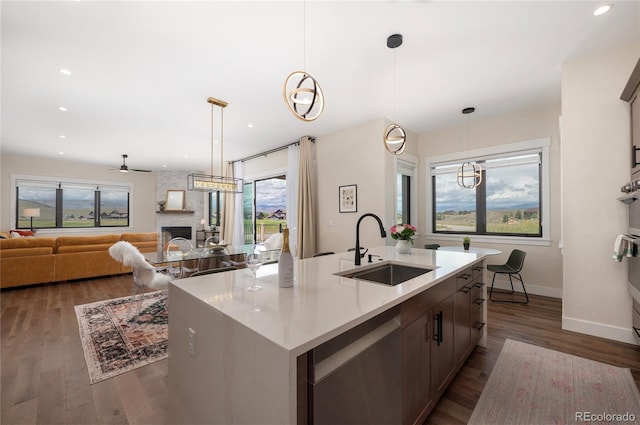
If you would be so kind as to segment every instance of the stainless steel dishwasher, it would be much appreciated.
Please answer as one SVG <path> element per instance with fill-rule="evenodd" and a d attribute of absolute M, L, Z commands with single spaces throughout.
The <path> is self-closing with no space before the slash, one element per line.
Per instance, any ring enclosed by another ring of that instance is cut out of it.
<path fill-rule="evenodd" d="M 310 359 L 309 378 L 310 385 L 309 422 L 315 424 L 400 424 L 402 419 L 401 349 L 399 308 L 393 308 L 344 333 L 312 350 Z"/>

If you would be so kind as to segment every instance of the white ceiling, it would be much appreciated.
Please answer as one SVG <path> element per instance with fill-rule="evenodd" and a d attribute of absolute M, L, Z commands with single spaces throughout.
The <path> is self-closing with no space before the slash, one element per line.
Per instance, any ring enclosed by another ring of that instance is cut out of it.
<path fill-rule="evenodd" d="M 127 163 L 131 168 L 210 169 L 210 105 L 205 101 L 209 95 L 230 102 L 224 113 L 224 160 L 234 160 L 290 143 L 307 134 L 318 136 L 386 116 L 414 133 L 462 122 L 461 108 L 475 105 L 477 118 L 532 104 L 560 102 L 561 64 L 569 58 L 640 38 L 640 1 L 615 1 L 612 11 L 598 18 L 591 14 L 600 2 L 572 1 L 491 2 L 425 1 L 305 1 L 94 2 L 86 1 L 2 1 L 2 106 L 1 154 L 24 154 L 93 162 L 105 167 L 120 165 L 122 152 L 129 155 Z M 311 124 L 300 121 L 289 112 L 282 98 L 282 86 L 289 72 L 305 69 L 318 80 L 326 96 L 325 114 Z M 405 43 L 395 51 L 385 47 L 388 34 L 403 33 Z M 59 73 L 62 68 L 71 70 L 71 76 Z M 59 112 L 58 106 L 67 106 L 68 112 Z"/>

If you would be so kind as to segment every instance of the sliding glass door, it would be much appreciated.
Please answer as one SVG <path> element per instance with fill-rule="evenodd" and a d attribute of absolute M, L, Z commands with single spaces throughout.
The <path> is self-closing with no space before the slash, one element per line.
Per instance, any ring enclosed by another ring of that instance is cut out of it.
<path fill-rule="evenodd" d="M 245 234 L 245 243 L 258 243 L 263 242 L 275 233 L 279 233 L 286 224 L 286 175 L 278 176 L 256 180 L 252 182 L 245 182 L 243 195 Z"/>

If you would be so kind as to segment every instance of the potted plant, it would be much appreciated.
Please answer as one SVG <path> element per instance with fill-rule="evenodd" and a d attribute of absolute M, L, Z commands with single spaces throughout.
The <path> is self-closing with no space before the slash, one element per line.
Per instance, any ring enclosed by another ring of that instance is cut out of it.
<path fill-rule="evenodd" d="M 391 227 L 390 231 L 392 239 L 398 241 L 396 247 L 396 251 L 401 254 L 405 254 L 409 253 L 409 244 L 413 244 L 413 238 L 417 230 L 415 226 L 408 224 L 398 224 Z"/>
<path fill-rule="evenodd" d="M 463 238 L 463 246 L 465 251 L 468 251 L 470 246 L 470 242 L 471 240 L 469 236 Z"/>

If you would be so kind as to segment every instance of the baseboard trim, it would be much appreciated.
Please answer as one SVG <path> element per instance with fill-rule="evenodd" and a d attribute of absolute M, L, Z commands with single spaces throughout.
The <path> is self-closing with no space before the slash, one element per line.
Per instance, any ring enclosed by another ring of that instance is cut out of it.
<path fill-rule="evenodd" d="M 623 328 L 604 324 L 566 317 L 563 314 L 562 321 L 562 329 L 617 341 L 640 346 L 640 338 L 636 337 L 633 329 Z"/>
<path fill-rule="evenodd" d="M 562 297 L 562 288 L 552 288 L 544 286 L 534 285 L 525 282 L 525 287 L 528 294 L 531 294 L 549 297 L 561 299 Z M 494 286 L 495 289 L 504 290 L 510 291 L 511 289 L 508 279 L 504 280 L 496 278 Z M 514 280 L 514 287 L 516 292 L 522 292 L 522 288 L 519 281 Z M 487 283 L 488 290 L 491 286 L 490 279 Z"/>

